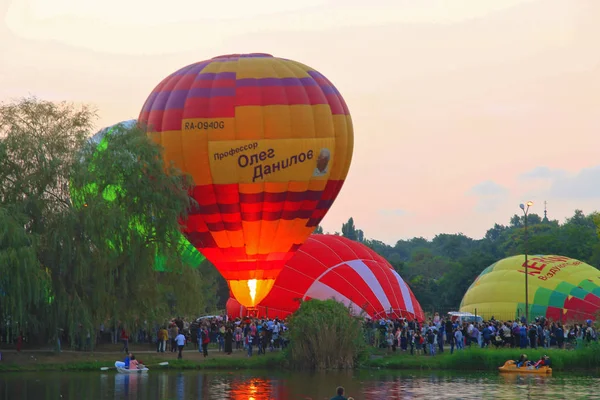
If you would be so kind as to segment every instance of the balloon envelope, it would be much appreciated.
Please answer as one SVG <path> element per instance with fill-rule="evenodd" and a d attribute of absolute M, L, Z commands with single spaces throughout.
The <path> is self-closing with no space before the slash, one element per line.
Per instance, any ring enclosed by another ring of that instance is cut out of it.
<path fill-rule="evenodd" d="M 97 145 L 94 157 L 106 150 L 109 142 L 110 135 L 117 133 L 121 129 L 127 130 L 133 128 L 137 123 L 136 119 L 121 122 L 117 124 L 102 129 L 88 140 Z M 178 248 L 182 263 L 185 265 L 196 268 L 206 259 L 182 234 L 178 240 Z M 76 206 L 80 207 L 84 205 L 86 195 L 98 195 L 99 185 L 95 183 L 90 183 L 81 188 L 77 188 L 71 185 L 70 189 L 71 195 Z M 117 198 L 118 193 L 123 191 L 118 181 L 107 185 L 102 192 L 102 198 L 108 202 L 113 201 Z M 155 258 L 154 268 L 158 271 L 166 271 L 166 258 L 162 255 L 158 254 Z M 132 221 L 132 228 L 141 232 L 145 229 Z M 89 168 L 94 168 L 94 163 L 92 162 Z"/>
<path fill-rule="evenodd" d="M 353 146 L 353 127 L 348 109 L 338 90 L 322 74 L 301 63 L 264 54 L 233 55 L 219 57 L 189 65 L 169 75 L 151 92 L 138 118 L 146 126 L 150 137 L 164 147 L 164 160 L 192 176 L 195 186 L 191 194 L 198 204 L 190 212 L 185 225 L 186 236 L 217 268 L 227 281 L 236 299 L 249 308 L 255 306 L 266 296 L 283 266 L 319 223 L 340 191 L 350 165 Z"/>
<path fill-rule="evenodd" d="M 334 298 L 352 308 L 355 313 L 364 315 L 373 319 L 386 318 L 403 318 L 424 320 L 424 312 L 409 287 L 387 261 L 371 249 L 360 243 L 335 235 L 320 235 L 312 234 L 287 263 L 277 279 L 272 290 L 261 303 L 258 310 L 260 316 L 277 317 L 284 318 L 298 309 L 301 300 L 318 299 L 323 300 Z M 227 313 L 232 317 L 245 316 L 246 312 L 233 298 L 227 302 Z"/>
<path fill-rule="evenodd" d="M 528 296 L 530 317 L 543 316 L 550 320 L 559 321 L 582 321 L 589 318 L 593 319 L 600 307 L 600 270 L 578 260 L 556 255 L 533 255 L 528 257 Z M 493 317 L 502 320 L 513 320 L 525 315 L 525 258 L 523 254 L 503 259 L 485 269 L 476 279 L 465 294 L 461 302 L 460 311 L 476 313 L 486 319 Z"/>

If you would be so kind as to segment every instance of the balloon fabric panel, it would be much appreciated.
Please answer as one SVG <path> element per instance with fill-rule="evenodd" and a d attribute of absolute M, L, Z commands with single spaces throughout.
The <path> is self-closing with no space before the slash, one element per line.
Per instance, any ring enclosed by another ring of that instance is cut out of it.
<path fill-rule="evenodd" d="M 191 194 L 198 204 L 189 214 L 185 231 L 187 238 L 210 259 L 228 281 L 253 279 L 274 280 L 285 263 L 320 222 L 340 191 L 350 164 L 353 145 L 353 129 L 348 109 L 337 89 L 320 73 L 298 62 L 259 54 L 222 56 L 188 66 L 172 74 L 161 82 L 150 95 L 143 108 L 139 120 L 148 124 L 149 135 L 164 148 L 164 159 L 192 176 L 196 184 Z M 316 163 L 325 158 L 328 164 L 322 171 Z"/>
<path fill-rule="evenodd" d="M 416 318 L 423 322 L 425 315 L 409 287 L 393 269 L 389 263 L 372 250 L 360 243 L 336 235 L 317 235 L 313 234 L 288 262 L 277 279 L 272 290 L 258 307 L 259 315 L 264 316 L 267 311 L 269 317 L 284 317 L 295 311 L 300 305 L 299 300 L 326 299 L 333 297 L 372 318 L 403 317 L 411 319 Z M 228 313 L 232 316 L 239 316 L 233 305 L 235 301 L 231 298 L 231 309 L 228 305 Z"/>

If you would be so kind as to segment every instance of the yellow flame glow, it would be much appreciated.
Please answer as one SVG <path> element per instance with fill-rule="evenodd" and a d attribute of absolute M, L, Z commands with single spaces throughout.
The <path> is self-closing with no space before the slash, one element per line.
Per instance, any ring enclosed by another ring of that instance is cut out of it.
<path fill-rule="evenodd" d="M 252 280 L 248 280 L 247 284 L 249 289 L 249 293 L 253 303 L 254 303 L 256 297 L 257 281 L 256 279 L 250 279 Z"/>
<path fill-rule="evenodd" d="M 230 280 L 228 283 L 233 296 L 245 307 L 250 308 L 254 308 L 267 296 L 274 284 L 274 279 L 253 279 L 249 280 Z"/>

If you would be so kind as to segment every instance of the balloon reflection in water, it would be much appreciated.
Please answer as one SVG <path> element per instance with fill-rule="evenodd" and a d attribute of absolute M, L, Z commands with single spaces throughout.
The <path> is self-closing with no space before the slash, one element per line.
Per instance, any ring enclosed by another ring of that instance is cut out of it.
<path fill-rule="evenodd" d="M 287 399 L 289 394 L 285 387 L 285 385 L 280 382 L 257 377 L 247 378 L 242 377 L 242 379 L 236 379 L 231 381 L 230 400 L 258 400 L 281 399 Z"/>
<path fill-rule="evenodd" d="M 138 390 L 138 386 L 144 385 L 148 380 L 148 375 L 134 375 L 115 373 L 115 389 L 114 393 L 115 395 L 115 399 L 120 399 L 124 396 L 130 396 L 137 399 Z"/>

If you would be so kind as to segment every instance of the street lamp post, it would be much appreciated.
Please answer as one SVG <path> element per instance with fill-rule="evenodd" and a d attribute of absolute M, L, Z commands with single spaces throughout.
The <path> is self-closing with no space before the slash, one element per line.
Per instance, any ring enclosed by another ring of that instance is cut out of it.
<path fill-rule="evenodd" d="M 523 212 L 524 216 L 525 236 L 524 240 L 525 256 L 525 309 L 526 319 L 527 325 L 529 322 L 529 313 L 528 290 L 528 214 L 529 208 L 533 205 L 533 201 L 529 201 L 525 204 L 520 204 L 520 207 Z"/>

